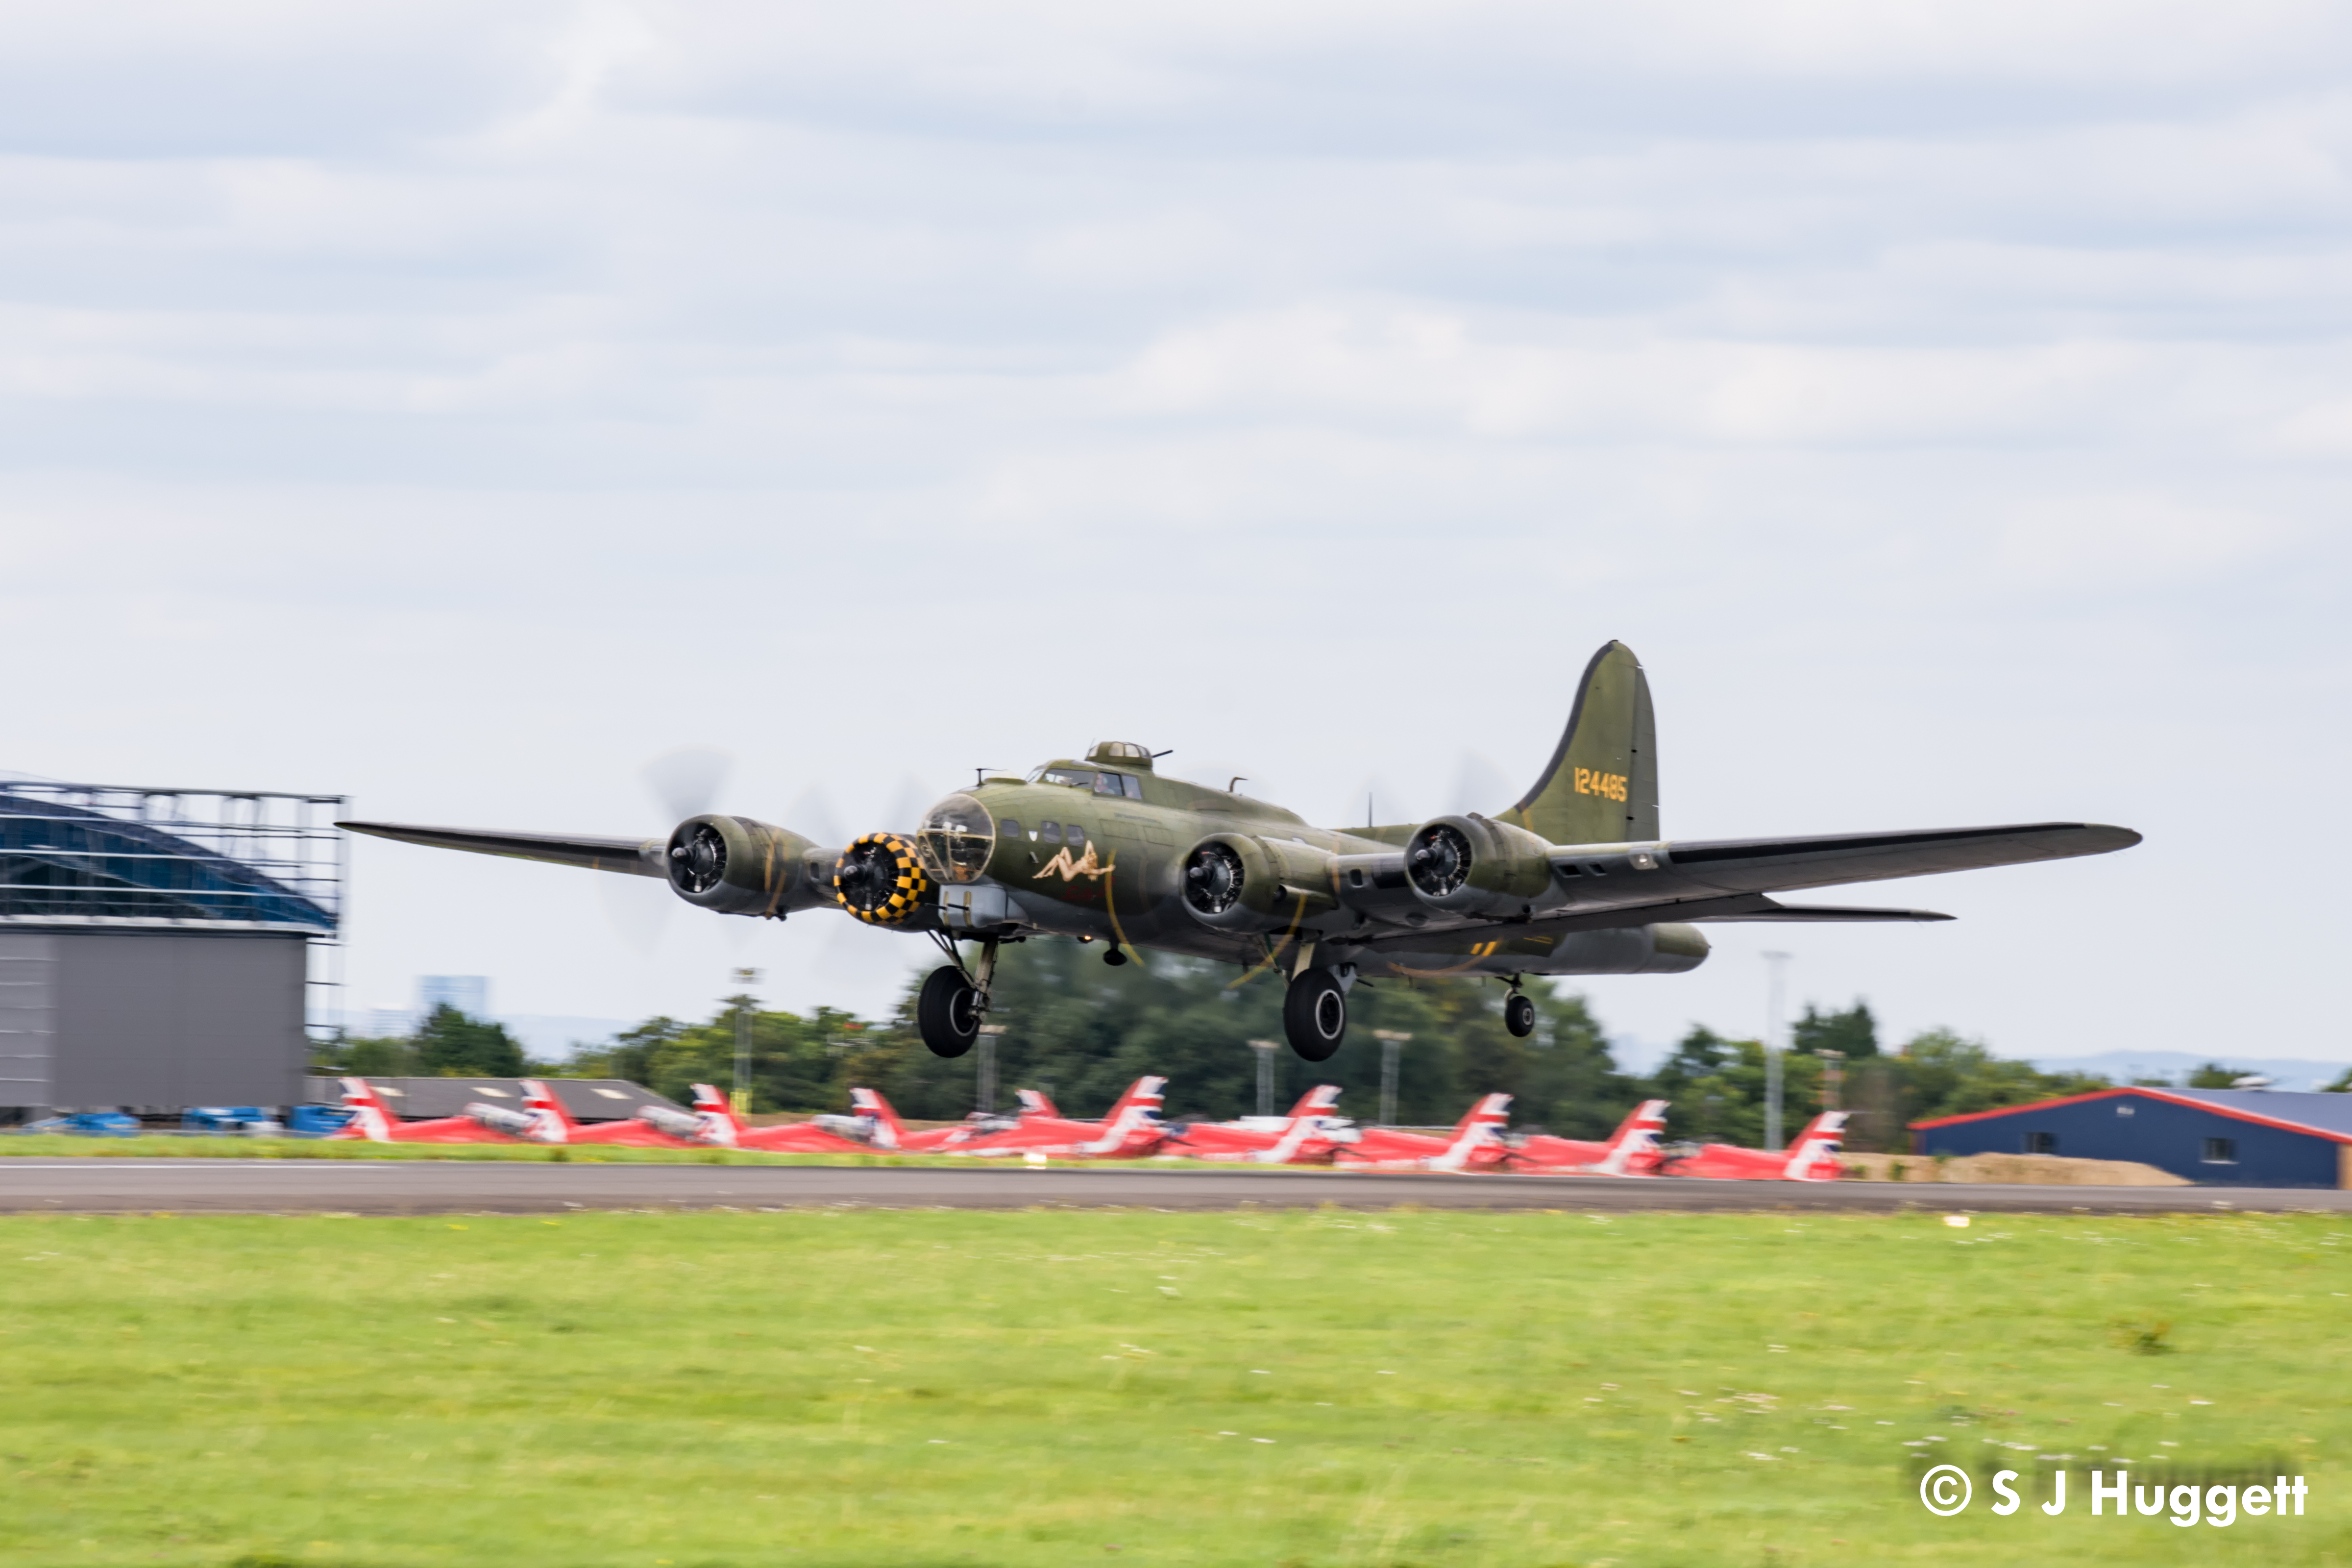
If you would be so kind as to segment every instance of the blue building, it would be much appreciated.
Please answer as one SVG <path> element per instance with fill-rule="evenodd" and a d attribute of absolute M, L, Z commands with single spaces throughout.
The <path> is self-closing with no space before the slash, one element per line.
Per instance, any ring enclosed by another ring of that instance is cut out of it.
<path fill-rule="evenodd" d="M 2019 1106 L 1910 1123 L 1915 1152 L 1924 1154 L 2042 1154 L 2142 1163 L 2200 1184 L 2280 1187 L 2352 1187 L 2352 1094 L 2127 1087 Z"/>

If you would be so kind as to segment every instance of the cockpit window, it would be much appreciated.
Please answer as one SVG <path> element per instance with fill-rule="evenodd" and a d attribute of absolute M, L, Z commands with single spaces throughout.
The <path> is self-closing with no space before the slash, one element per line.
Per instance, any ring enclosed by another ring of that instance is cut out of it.
<path fill-rule="evenodd" d="M 1042 783 L 1067 785 L 1083 789 L 1096 786 L 1097 775 L 1090 771 L 1050 768 L 1042 773 Z"/>
<path fill-rule="evenodd" d="M 1108 795 L 1123 795 L 1124 790 L 1122 775 L 1109 773 L 1097 774 L 1093 784 L 1095 793 Z"/>
<path fill-rule="evenodd" d="M 970 795 L 957 794 L 945 798 L 928 812 L 918 833 L 918 851 L 930 875 L 941 884 L 971 882 L 982 875 L 991 855 L 996 829 L 986 809 Z"/>

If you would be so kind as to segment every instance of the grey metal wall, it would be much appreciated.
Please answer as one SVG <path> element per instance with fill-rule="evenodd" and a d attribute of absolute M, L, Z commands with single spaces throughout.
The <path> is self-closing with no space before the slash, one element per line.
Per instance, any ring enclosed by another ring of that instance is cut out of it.
<path fill-rule="evenodd" d="M 50 1064 L 55 1018 L 56 939 L 41 933 L 0 931 L 0 1106 L 45 1106 L 49 1104 Z"/>
<path fill-rule="evenodd" d="M 197 1104 L 289 1104 L 299 1100 L 308 1051 L 304 1027 L 307 943 L 299 936 L 74 931 L 0 931 L 0 1106 L 180 1106 Z"/>

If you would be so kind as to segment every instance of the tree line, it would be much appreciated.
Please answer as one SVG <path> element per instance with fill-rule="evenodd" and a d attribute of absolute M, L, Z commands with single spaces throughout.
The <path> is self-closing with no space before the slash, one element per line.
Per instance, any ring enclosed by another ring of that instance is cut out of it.
<path fill-rule="evenodd" d="M 1330 1061 L 1309 1065 L 1281 1047 L 1270 1053 L 1277 1111 L 1317 1082 L 1340 1085 L 1343 1110 L 1367 1121 L 1378 1116 L 1385 1033 L 1411 1037 L 1397 1044 L 1396 1120 L 1406 1124 L 1452 1124 L 1478 1093 L 1510 1092 L 1515 1125 L 1575 1137 L 1602 1137 L 1643 1098 L 1668 1099 L 1668 1138 L 1761 1145 L 1767 1068 L 1763 1043 L 1695 1025 L 1650 1074 L 1622 1071 L 1585 998 L 1554 981 L 1530 981 L 1538 1022 L 1533 1037 L 1515 1039 L 1502 1025 L 1500 984 L 1454 981 L 1419 985 L 1387 978 L 1356 984 L 1348 1041 Z M 998 1109 L 1009 1106 L 1013 1087 L 1041 1089 L 1071 1115 L 1098 1115 L 1135 1077 L 1165 1075 L 1170 1119 L 1226 1119 L 1257 1110 L 1258 1040 L 1281 1041 L 1282 976 L 1160 954 L 1112 969 L 1095 946 L 1039 940 L 1003 948 L 996 981 Z M 557 1072 L 630 1079 L 683 1102 L 697 1081 L 732 1086 L 739 1020 L 747 1030 L 753 1110 L 809 1113 L 845 1110 L 852 1085 L 879 1089 L 907 1119 L 949 1121 L 973 1110 L 979 1054 L 941 1061 L 922 1047 L 914 1026 L 915 977 L 887 1016 L 873 1020 L 825 1006 L 805 1015 L 761 1008 L 751 996 L 730 997 L 700 1023 L 657 1016 L 602 1044 L 576 1047 Z M 1784 1131 L 1790 1135 L 1834 1092 L 1851 1116 L 1847 1144 L 1859 1151 L 1907 1149 L 1907 1122 L 2110 1087 L 2100 1076 L 2042 1072 L 1945 1028 L 1927 1029 L 1886 1050 L 1866 1002 L 1830 1012 L 1808 1004 L 1783 1062 Z M 519 1076 L 530 1069 L 521 1048 L 503 1028 L 443 1006 L 406 1037 L 346 1039 L 320 1049 L 320 1068 L 371 1076 Z M 2227 1087 L 2236 1071 L 2210 1063 L 2189 1083 Z"/>

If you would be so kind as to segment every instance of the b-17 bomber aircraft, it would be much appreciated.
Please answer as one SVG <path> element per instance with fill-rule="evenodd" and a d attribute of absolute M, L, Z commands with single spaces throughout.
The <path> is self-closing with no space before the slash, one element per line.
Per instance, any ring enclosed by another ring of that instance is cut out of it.
<path fill-rule="evenodd" d="M 1950 917 L 1916 910 L 1779 903 L 1785 891 L 2111 852 L 2140 841 L 2128 828 L 2069 822 L 1772 838 L 1675 840 L 1660 836 L 1655 725 L 1646 677 L 1631 649 L 1612 641 L 1587 664 L 1565 731 L 1540 779 L 1508 809 L 1385 826 L 1321 829 L 1274 804 L 1160 775 L 1145 746 L 1113 741 L 1018 776 L 986 776 L 938 802 L 911 831 L 876 831 L 838 847 L 744 816 L 691 816 L 664 838 L 606 838 L 357 822 L 340 826 L 408 842 L 667 879 L 680 899 L 718 914 L 777 919 L 820 908 L 934 942 L 949 960 L 926 977 L 916 1011 L 923 1042 L 942 1058 L 964 1055 L 985 1020 L 1001 944 L 1047 936 L 1099 943 L 1113 966 L 1136 949 L 1179 952 L 1276 973 L 1287 982 L 1283 1017 L 1289 1046 L 1309 1062 L 1328 1059 L 1345 1039 L 1349 989 L 1360 981 L 1486 977 L 1507 984 L 1504 1020 L 1514 1036 L 1530 1035 L 1537 1018 L 1524 976 L 1688 972 L 1707 957 L 1705 923 L 1937 921 Z"/>

